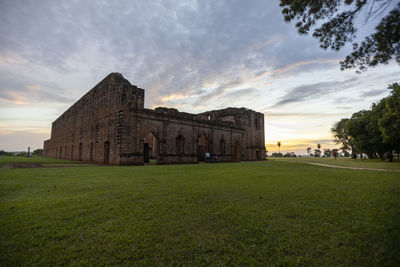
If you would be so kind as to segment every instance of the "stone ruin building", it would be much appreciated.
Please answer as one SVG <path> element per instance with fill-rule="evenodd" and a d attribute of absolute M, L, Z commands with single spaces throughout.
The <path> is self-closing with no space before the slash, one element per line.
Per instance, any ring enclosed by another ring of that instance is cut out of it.
<path fill-rule="evenodd" d="M 116 165 L 142 165 L 152 158 L 159 164 L 197 163 L 205 160 L 205 153 L 209 152 L 212 156 L 218 155 L 218 162 L 246 161 L 251 160 L 264 160 L 266 152 L 264 138 L 264 114 L 244 108 L 229 108 L 196 114 L 180 112 L 176 109 L 160 107 L 153 110 L 144 108 L 144 90 L 133 85 L 119 73 L 111 73 L 73 105 L 52 123 L 51 138 L 44 142 L 44 155 L 48 157 Z"/>

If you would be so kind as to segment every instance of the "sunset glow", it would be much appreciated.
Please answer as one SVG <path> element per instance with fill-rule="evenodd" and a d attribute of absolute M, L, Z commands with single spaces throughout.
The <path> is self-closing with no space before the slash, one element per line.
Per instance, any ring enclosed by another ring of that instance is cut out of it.
<path fill-rule="evenodd" d="M 0 5 L 0 149 L 11 150 L 24 150 L 28 147 L 41 148 L 44 140 L 49 138 L 51 123 L 76 101 L 111 72 L 120 72 L 132 83 L 146 90 L 145 103 L 147 108 L 165 106 L 192 113 L 229 107 L 245 107 L 265 114 L 266 147 L 270 153 L 278 151 L 277 142 L 282 141 L 281 151 L 305 155 L 307 147 L 314 149 L 319 142 L 323 149 L 336 147 L 332 140 L 330 129 L 335 122 L 359 110 L 370 108 L 371 104 L 388 95 L 387 84 L 397 81 L 400 76 L 399 66 L 394 63 L 370 69 L 367 73 L 357 74 L 354 70 L 340 71 L 339 63 L 351 49 L 350 45 L 339 52 L 319 48 L 318 41 L 311 37 L 298 35 L 294 26 L 284 22 L 278 1 L 259 1 L 246 2 L 168 1 L 122 1 L 112 4 L 107 1 L 87 2 L 83 3 L 48 1 L 19 3 L 5 0 Z M 372 23 L 364 26 L 371 29 L 376 25 Z"/>

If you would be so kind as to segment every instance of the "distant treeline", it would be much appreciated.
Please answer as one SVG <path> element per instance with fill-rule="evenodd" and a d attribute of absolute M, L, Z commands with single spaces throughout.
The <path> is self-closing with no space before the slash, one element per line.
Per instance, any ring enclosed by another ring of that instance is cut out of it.
<path fill-rule="evenodd" d="M 0 150 L 0 156 L 28 156 L 28 153 L 24 151 L 16 152 L 9 152 L 2 150 Z M 43 149 L 37 149 L 33 151 L 31 155 L 42 155 L 43 153 Z"/>
<path fill-rule="evenodd" d="M 293 152 L 288 152 L 285 154 L 278 152 L 280 153 L 272 153 L 272 157 L 296 157 L 296 154 Z"/>
<path fill-rule="evenodd" d="M 399 157 L 400 149 L 400 84 L 395 83 L 388 86 L 391 91 L 390 95 L 373 104 L 371 110 L 362 110 L 353 114 L 350 119 L 345 118 L 334 124 L 331 130 L 335 142 L 341 145 L 343 150 L 351 150 L 353 157 L 358 154 L 362 153 L 367 154 L 369 158 L 383 158 L 396 153 Z"/>

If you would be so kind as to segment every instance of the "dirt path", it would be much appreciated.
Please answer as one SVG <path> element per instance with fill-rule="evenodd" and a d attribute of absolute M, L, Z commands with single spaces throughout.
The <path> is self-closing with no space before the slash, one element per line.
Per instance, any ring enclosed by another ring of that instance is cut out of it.
<path fill-rule="evenodd" d="M 399 172 L 400 170 L 396 169 L 384 169 L 370 168 L 352 167 L 342 166 L 332 165 L 317 163 L 312 163 L 306 162 L 306 164 L 309 164 L 319 166 L 335 168 L 347 169 L 360 170 L 365 170 L 382 171 L 394 171 Z"/>

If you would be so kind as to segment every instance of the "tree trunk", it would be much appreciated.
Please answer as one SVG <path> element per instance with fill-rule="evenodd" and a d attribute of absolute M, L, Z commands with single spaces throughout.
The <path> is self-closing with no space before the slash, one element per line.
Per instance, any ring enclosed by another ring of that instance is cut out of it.
<path fill-rule="evenodd" d="M 352 159 L 356 159 L 357 157 L 356 153 L 354 149 L 353 145 L 351 145 L 351 157 Z"/>

